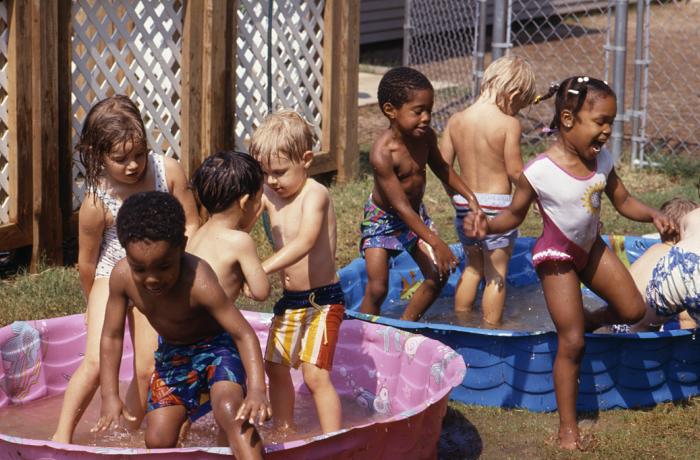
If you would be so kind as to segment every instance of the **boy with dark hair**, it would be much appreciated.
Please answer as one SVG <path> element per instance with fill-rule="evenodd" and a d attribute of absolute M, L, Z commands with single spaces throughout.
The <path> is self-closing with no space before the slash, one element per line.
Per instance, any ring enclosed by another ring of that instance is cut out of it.
<path fill-rule="evenodd" d="M 120 398 L 118 377 L 122 351 L 125 318 L 130 303 L 141 311 L 161 337 L 161 342 L 155 354 L 155 370 L 150 384 L 145 442 L 148 448 L 168 448 L 176 445 L 181 427 L 188 416 L 194 416 L 199 410 L 204 394 L 210 394 L 214 418 L 226 435 L 233 454 L 238 458 L 262 458 L 262 443 L 254 425 L 272 416 L 266 394 L 260 346 L 255 333 L 221 288 L 211 267 L 201 259 L 185 252 L 184 213 L 178 201 L 169 194 L 160 192 L 146 192 L 132 195 L 122 204 L 117 221 L 118 238 L 126 251 L 126 257 L 117 263 L 110 278 L 110 289 L 100 347 L 102 402 L 101 416 L 93 431 L 102 431 L 115 426 L 121 415 L 130 418 Z"/>
<path fill-rule="evenodd" d="M 247 296 L 262 302 L 269 294 L 269 282 L 258 257 L 255 243 L 248 232 L 255 222 L 260 209 L 263 189 L 263 172 L 259 162 L 247 154 L 233 151 L 221 151 L 207 158 L 195 172 L 191 181 L 197 197 L 209 213 L 209 220 L 192 236 L 187 245 L 187 251 L 203 259 L 210 264 L 217 276 L 221 285 L 231 301 L 235 301 L 244 285 Z"/>
<path fill-rule="evenodd" d="M 437 145 L 437 138 L 430 125 L 433 102 L 433 86 L 423 74 L 411 68 L 401 67 L 389 70 L 380 81 L 378 92 L 379 106 L 391 124 L 374 143 L 370 153 L 370 162 L 374 176 L 374 187 L 364 207 L 364 217 L 361 227 L 362 236 L 360 247 L 366 261 L 367 285 L 360 311 L 379 315 L 381 305 L 387 294 L 388 260 L 402 250 L 409 251 L 426 279 L 414 294 L 401 318 L 414 321 L 420 318 L 439 294 L 449 275 L 456 267 L 457 261 L 446 244 L 431 229 L 432 223 L 422 202 L 426 184 L 426 164 L 440 180 L 465 197 L 470 208 L 477 214 L 481 211 L 473 194 L 448 163 L 443 160 Z"/>

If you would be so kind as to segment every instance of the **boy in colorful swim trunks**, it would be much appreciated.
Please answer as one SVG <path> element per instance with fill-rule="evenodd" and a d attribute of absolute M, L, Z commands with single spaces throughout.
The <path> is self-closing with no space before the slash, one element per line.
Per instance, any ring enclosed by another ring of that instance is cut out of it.
<path fill-rule="evenodd" d="M 110 290 L 100 347 L 101 365 L 100 374 L 102 401 L 101 416 L 93 431 L 103 431 L 117 425 L 121 416 L 130 419 L 119 396 L 119 367 L 121 360 L 125 318 L 130 302 L 142 312 L 161 338 L 155 357 L 155 369 L 150 385 L 145 441 L 147 448 L 170 448 L 176 445 L 181 427 L 187 418 L 197 415 L 208 392 L 215 420 L 226 435 L 233 454 L 238 458 L 262 458 L 262 442 L 254 426 L 271 417 L 265 386 L 260 345 L 254 332 L 220 286 L 215 273 L 205 261 L 184 251 L 186 241 L 184 211 L 176 199 L 164 192 L 146 192 L 132 195 L 122 204 L 117 221 L 117 231 L 120 242 L 126 251 L 126 257 L 117 263 L 110 278 Z"/>
<path fill-rule="evenodd" d="M 374 188 L 365 205 L 361 233 L 360 249 L 366 261 L 367 283 L 364 297 L 360 308 L 362 312 L 378 315 L 387 292 L 389 258 L 402 250 L 409 252 L 416 262 L 425 279 L 413 295 L 401 318 L 414 321 L 420 318 L 438 296 L 451 272 L 456 268 L 457 261 L 449 248 L 431 228 L 431 222 L 422 203 L 426 184 L 426 164 L 440 180 L 467 198 L 472 211 L 481 212 L 473 194 L 448 163 L 443 160 L 437 145 L 437 137 L 430 125 L 434 94 L 432 85 L 422 73 L 406 66 L 389 70 L 379 83 L 378 98 L 380 108 L 389 121 L 389 125 L 373 144 L 369 158 L 374 177 Z"/>
<path fill-rule="evenodd" d="M 323 434 L 341 429 L 341 402 L 329 377 L 340 326 L 344 312 L 344 298 L 336 273 L 335 257 L 336 249 L 336 218 L 329 192 L 326 187 L 309 177 L 309 169 L 314 158 L 313 149 L 315 137 L 311 127 L 300 115 L 292 111 L 286 110 L 268 116 L 254 134 L 251 141 L 250 152 L 261 163 L 265 176 L 262 204 L 269 216 L 274 254 L 262 263 L 263 269 L 267 274 L 279 272 L 284 290 L 283 297 L 276 303 L 265 354 L 266 370 L 270 383 L 270 398 L 273 410 L 275 427 L 282 433 L 292 430 L 295 393 L 291 378 L 290 367 L 301 368 L 304 381 L 313 398 Z"/>
<path fill-rule="evenodd" d="M 440 150 L 446 162 L 452 165 L 456 157 L 460 167 L 460 177 L 474 192 L 479 204 L 488 218 L 495 217 L 510 205 L 512 187 L 524 169 L 520 151 L 521 126 L 516 116 L 519 111 L 532 103 L 535 98 L 535 76 L 529 63 L 519 56 L 507 56 L 490 63 L 484 74 L 480 96 L 476 102 L 466 109 L 450 117 L 440 143 Z M 455 293 L 455 310 L 459 315 L 472 311 L 481 279 L 485 282 L 482 300 L 482 316 L 485 323 L 491 326 L 501 324 L 506 296 L 505 281 L 513 244 L 518 235 L 517 228 L 502 234 L 490 234 L 483 238 L 469 238 L 463 230 L 463 219 L 469 211 L 465 198 L 448 188 L 456 213 L 454 226 L 468 259 Z"/>

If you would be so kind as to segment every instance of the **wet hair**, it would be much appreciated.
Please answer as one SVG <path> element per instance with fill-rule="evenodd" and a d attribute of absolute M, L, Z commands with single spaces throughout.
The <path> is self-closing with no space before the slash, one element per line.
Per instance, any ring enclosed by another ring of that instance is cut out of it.
<path fill-rule="evenodd" d="M 682 220 L 685 215 L 699 207 L 699 204 L 692 200 L 680 197 L 675 197 L 662 204 L 659 210 L 671 220 L 675 224 L 676 228 L 680 229 Z M 678 242 L 678 238 L 669 238 L 665 239 L 662 235 L 662 242 L 670 241 L 674 243 Z"/>
<path fill-rule="evenodd" d="M 535 76 L 530 62 L 519 56 L 512 55 L 499 58 L 491 63 L 485 70 L 482 81 L 481 94 L 494 94 L 496 98 L 496 104 L 503 113 L 511 113 L 510 102 L 510 95 L 516 94 L 513 101 L 524 107 L 533 103 L 536 96 L 536 85 Z"/>
<path fill-rule="evenodd" d="M 561 119 L 561 112 L 565 110 L 570 110 L 574 116 L 582 109 L 584 103 L 588 100 L 591 105 L 596 98 L 610 96 L 615 97 L 614 91 L 609 87 L 607 83 L 601 80 L 584 76 L 574 76 L 566 79 L 559 83 L 553 83 L 546 94 L 537 97 L 534 102 L 536 104 L 555 95 L 555 113 L 550 126 L 551 131 L 560 129 Z"/>
<path fill-rule="evenodd" d="M 95 191 L 97 184 L 98 178 L 102 172 L 104 164 L 104 157 L 119 146 L 124 147 L 129 141 L 136 148 L 148 149 L 146 130 L 138 108 L 131 99 L 123 95 L 114 95 L 98 102 L 90 109 L 84 122 L 76 149 L 79 153 L 80 159 L 85 171 L 85 182 L 87 191 Z"/>
<path fill-rule="evenodd" d="M 122 205 L 117 215 L 117 234 L 120 243 L 125 249 L 129 243 L 147 240 L 152 241 L 166 241 L 173 247 L 182 247 L 185 243 L 185 217 L 183 208 L 179 201 L 169 193 L 154 191 L 137 193 L 127 198 Z"/>
<path fill-rule="evenodd" d="M 263 186 L 263 173 L 260 163 L 249 154 L 233 151 L 221 151 L 208 157 L 194 173 L 191 182 L 199 202 L 205 207 L 210 214 L 218 213 L 227 209 L 237 200 L 247 194 L 254 197 Z"/>
<path fill-rule="evenodd" d="M 377 96 L 380 109 L 383 111 L 384 104 L 388 102 L 398 109 L 410 100 L 412 91 L 421 90 L 433 90 L 433 87 L 427 77 L 419 71 L 409 67 L 395 67 L 386 72 L 379 83 Z"/>
<path fill-rule="evenodd" d="M 316 140 L 316 136 L 310 124 L 298 113 L 290 109 L 285 109 L 267 116 L 253 134 L 250 147 L 250 154 L 257 160 L 262 163 L 268 164 L 274 155 L 285 157 L 296 163 L 302 162 L 304 153 L 312 150 Z"/>

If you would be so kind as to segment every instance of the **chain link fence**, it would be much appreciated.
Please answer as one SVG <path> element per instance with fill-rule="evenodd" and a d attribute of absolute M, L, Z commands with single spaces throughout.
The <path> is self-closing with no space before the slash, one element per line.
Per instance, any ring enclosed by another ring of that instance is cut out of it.
<path fill-rule="evenodd" d="M 464 108 L 470 103 L 475 92 L 474 66 L 476 62 L 473 58 L 476 51 L 475 46 L 478 38 L 476 34 L 479 2 L 452 0 L 414 0 L 407 3 L 404 48 L 404 63 L 419 70 L 429 78 L 435 88 L 435 96 L 432 121 L 435 128 L 441 131 L 450 115 Z"/>
<path fill-rule="evenodd" d="M 407 0 L 403 63 L 422 70 L 436 85 L 435 128 L 441 130 L 448 116 L 468 105 L 477 92 L 483 69 L 490 61 L 510 52 L 527 58 L 535 67 L 539 92 L 545 92 L 550 83 L 574 75 L 589 75 L 609 81 L 620 101 L 611 148 L 618 157 L 622 154 L 636 165 L 648 164 L 663 155 L 697 155 L 700 151 L 699 114 L 693 109 L 700 96 L 700 55 L 693 45 L 700 44 L 700 3 L 675 0 L 643 0 L 633 3 L 623 0 L 434 0 Z M 552 104 L 546 103 L 521 111 L 524 143 L 539 144 L 552 117 Z M 486 43 L 490 44 L 491 53 L 486 53 Z"/>

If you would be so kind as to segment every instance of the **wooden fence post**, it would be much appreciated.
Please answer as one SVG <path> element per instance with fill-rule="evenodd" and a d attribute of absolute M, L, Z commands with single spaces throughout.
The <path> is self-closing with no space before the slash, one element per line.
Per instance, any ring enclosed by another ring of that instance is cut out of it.
<path fill-rule="evenodd" d="M 59 74 L 59 42 L 66 46 L 66 40 L 59 40 L 59 4 L 65 5 L 64 0 L 30 0 L 31 20 L 30 30 L 31 38 L 31 72 L 30 77 L 32 88 L 32 208 L 33 212 L 32 225 L 32 248 L 31 270 L 34 271 L 43 256 L 48 264 L 62 264 L 63 220 L 61 205 L 61 177 L 62 169 L 60 155 L 59 117 L 69 115 L 59 109 L 59 77 L 65 77 L 65 70 Z M 64 81 L 60 87 L 66 88 Z"/>
<path fill-rule="evenodd" d="M 234 144 L 235 89 L 236 15 L 237 1 L 213 0 L 188 0 L 185 5 L 184 15 L 182 57 L 183 66 L 182 81 L 182 91 L 181 162 L 188 177 L 207 156 L 221 149 L 233 148 Z"/>
<path fill-rule="evenodd" d="M 337 181 L 343 182 L 353 179 L 358 175 L 357 110 L 359 59 L 359 1 L 337 0 L 327 0 L 324 13 L 324 33 L 323 52 L 324 56 L 323 81 L 322 150 L 330 153 L 336 157 Z"/>
<path fill-rule="evenodd" d="M 8 144 L 10 168 L 9 194 L 12 201 L 10 208 L 10 224 L 3 227 L 1 233 L 4 251 L 31 244 L 32 225 L 31 220 L 31 200 L 32 188 L 31 181 L 21 176 L 31 170 L 32 148 L 31 82 L 27 77 L 31 71 L 31 53 L 26 52 L 31 46 L 30 20 L 31 22 L 30 6 L 27 0 L 11 0 L 7 5 L 9 27 L 8 54 L 8 82 L 9 86 L 8 117 L 9 140 Z"/>

